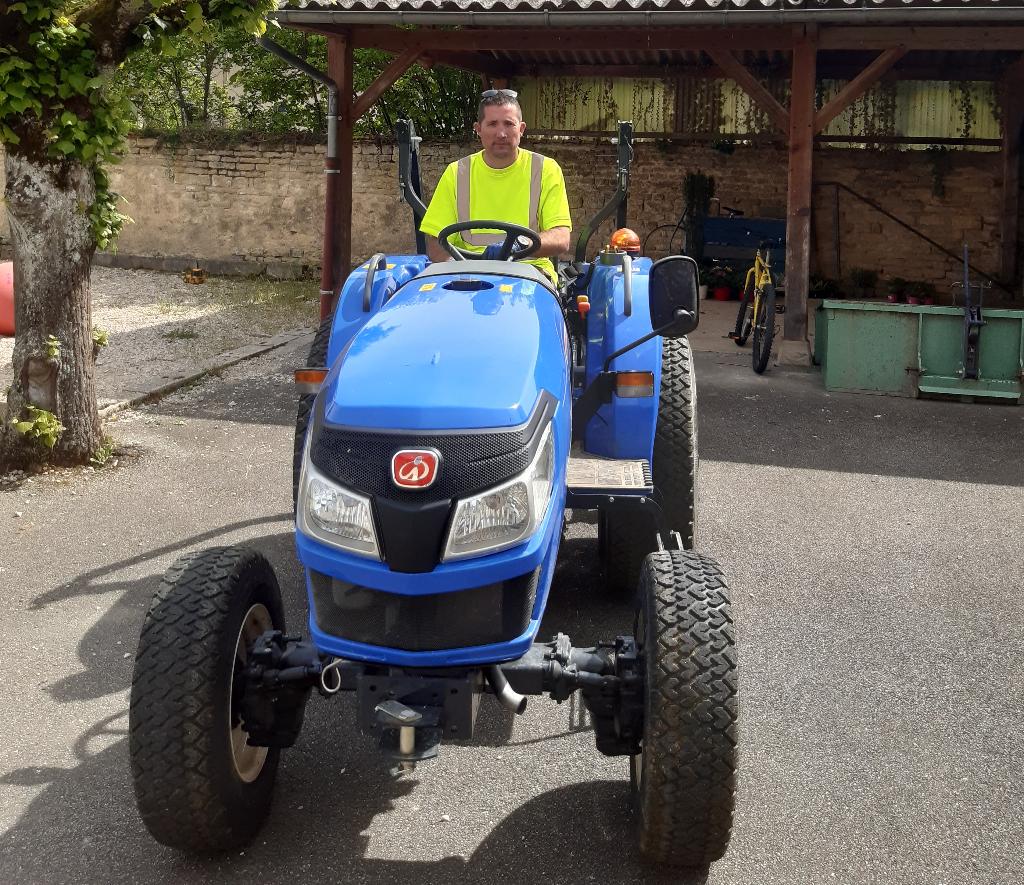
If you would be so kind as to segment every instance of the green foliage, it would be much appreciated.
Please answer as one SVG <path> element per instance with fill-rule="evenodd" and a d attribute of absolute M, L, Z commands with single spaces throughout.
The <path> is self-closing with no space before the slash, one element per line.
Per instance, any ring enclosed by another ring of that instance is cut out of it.
<path fill-rule="evenodd" d="M 97 326 L 93 326 L 92 333 L 92 340 L 94 349 L 98 350 L 109 345 L 109 332 Z"/>
<path fill-rule="evenodd" d="M 214 0 L 156 3 L 157 12 L 145 13 L 151 6 L 128 0 L 24 0 L 14 3 L 0 2 L 0 131 L 0 144 L 60 171 L 65 164 L 79 164 L 93 171 L 96 188 L 96 200 L 88 209 L 96 245 L 106 249 L 128 218 L 117 209 L 118 197 L 110 190 L 106 167 L 116 162 L 125 137 L 135 119 L 125 91 L 110 87 L 110 71 L 131 55 L 149 49 L 156 53 L 173 55 L 177 50 L 173 37 L 181 32 L 197 37 L 213 30 L 211 23 L 240 32 L 261 33 L 265 30 L 264 14 L 274 7 L 274 0 Z M 136 25 L 124 33 L 110 34 L 113 21 Z"/>
<path fill-rule="evenodd" d="M 47 355 L 49 359 L 54 360 L 59 359 L 61 351 L 61 344 L 60 340 L 51 334 L 47 337 L 46 346 Z"/>
<path fill-rule="evenodd" d="M 148 134 L 173 134 L 201 139 L 200 132 L 213 129 L 266 134 L 325 133 L 328 96 L 323 86 L 270 53 L 239 28 L 212 27 L 198 35 L 187 31 L 169 42 L 172 54 L 139 54 L 131 58 L 114 79 L 114 88 L 131 103 L 134 127 Z M 356 133 L 389 137 L 399 116 L 410 116 L 422 136 L 429 138 L 461 138 L 472 129 L 480 86 L 476 76 L 438 66 L 430 71 L 415 66 L 399 79 L 356 124 Z M 327 44 L 322 36 L 280 28 L 272 35 L 275 42 L 321 71 L 327 68 Z M 359 49 L 354 56 L 354 82 L 356 93 L 366 89 L 393 58 L 382 51 Z"/>
<path fill-rule="evenodd" d="M 716 185 L 714 177 L 698 172 L 686 172 L 684 179 L 684 201 L 687 211 L 691 217 L 698 216 L 706 216 L 709 210 L 710 202 L 715 194 Z"/>
<path fill-rule="evenodd" d="M 105 466 L 111 459 L 114 454 L 116 446 L 114 440 L 109 436 L 104 436 L 101 445 L 89 459 L 89 463 L 95 467 L 100 468 Z"/>
<path fill-rule="evenodd" d="M 893 277 L 887 281 L 887 291 L 889 295 L 899 299 L 906 295 L 909 283 L 906 279 L 899 277 Z"/>
<path fill-rule="evenodd" d="M 64 428 L 54 414 L 48 411 L 29 405 L 24 410 L 27 415 L 24 419 L 11 419 L 11 423 L 17 432 L 37 442 L 49 450 L 52 450 Z"/>
<path fill-rule="evenodd" d="M 864 268 L 852 268 L 849 273 L 850 284 L 858 288 L 873 290 L 877 284 L 879 275 L 876 270 Z"/>

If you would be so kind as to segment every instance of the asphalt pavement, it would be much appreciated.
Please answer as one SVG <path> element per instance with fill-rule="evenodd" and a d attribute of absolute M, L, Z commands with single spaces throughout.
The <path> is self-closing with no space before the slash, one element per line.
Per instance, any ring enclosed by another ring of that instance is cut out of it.
<path fill-rule="evenodd" d="M 1024 408 L 827 394 L 816 372 L 752 374 L 746 352 L 698 354 L 701 465 L 699 547 L 722 562 L 733 590 L 741 687 L 741 764 L 736 822 L 731 851 L 704 876 L 656 876 L 637 861 L 626 760 L 600 757 L 580 706 L 535 698 L 502 744 L 499 710 L 487 699 L 474 743 L 444 747 L 438 760 L 395 780 L 354 725 L 351 698 L 311 699 L 299 745 L 284 754 L 273 812 L 257 841 L 242 853 L 214 859 L 187 858 L 150 840 L 135 811 L 126 754 L 127 698 L 139 626 L 164 569 L 182 552 L 241 541 L 266 552 L 281 577 L 291 628 L 302 629 L 306 610 L 291 536 L 290 466 L 294 403 L 288 372 L 303 359 L 305 342 L 296 341 L 143 409 L 125 413 L 110 429 L 130 450 L 113 469 L 40 478 L 0 489 L 0 646 L 4 655 L 0 700 L 0 883 L 417 882 L 632 883 L 642 881 L 733 883 L 1016 883 L 1024 847 L 1024 679 L 1021 662 L 1024 621 Z M 594 526 L 582 521 L 570 527 L 543 632 L 564 631 L 580 644 L 614 636 L 632 622 L 628 608 L 599 587 Z"/>

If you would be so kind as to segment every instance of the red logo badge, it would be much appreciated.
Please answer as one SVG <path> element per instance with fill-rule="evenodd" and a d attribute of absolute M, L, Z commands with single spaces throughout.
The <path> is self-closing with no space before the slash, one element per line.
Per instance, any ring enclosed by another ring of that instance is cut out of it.
<path fill-rule="evenodd" d="M 423 450 L 402 450 L 394 454 L 391 464 L 392 480 L 397 487 L 408 489 L 424 489 L 432 485 L 436 479 L 440 462 L 440 454 L 434 450 L 425 449 Z"/>

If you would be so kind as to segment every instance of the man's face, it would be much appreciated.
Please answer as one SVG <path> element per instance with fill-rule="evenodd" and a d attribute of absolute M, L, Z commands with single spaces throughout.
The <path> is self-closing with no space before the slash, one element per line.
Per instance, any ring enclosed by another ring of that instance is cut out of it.
<path fill-rule="evenodd" d="M 485 152 L 498 159 L 513 159 L 525 129 L 525 123 L 520 119 L 517 109 L 513 106 L 503 105 L 499 106 L 489 105 L 483 108 L 484 116 L 482 122 L 474 124 L 474 129 L 480 138 Z"/>

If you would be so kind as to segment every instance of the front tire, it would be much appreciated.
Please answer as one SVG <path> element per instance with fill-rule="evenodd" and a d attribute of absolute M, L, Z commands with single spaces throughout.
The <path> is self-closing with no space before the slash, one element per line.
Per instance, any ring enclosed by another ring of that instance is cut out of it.
<path fill-rule="evenodd" d="M 737 693 L 735 643 L 728 590 L 719 566 L 712 560 L 689 551 L 660 551 L 645 558 L 641 575 L 636 634 L 644 661 L 645 689 L 642 752 L 631 758 L 631 778 L 639 821 L 641 854 L 651 863 L 702 868 L 723 856 L 729 844 L 735 800 L 737 753 Z"/>
<path fill-rule="evenodd" d="M 233 850 L 249 843 L 261 827 L 270 806 L 280 751 L 247 745 L 239 711 L 244 683 L 238 676 L 252 641 L 268 629 L 286 629 L 278 582 L 270 565 L 261 554 L 244 548 L 222 547 L 184 556 L 169 568 L 145 618 L 136 656 L 129 711 L 129 750 L 136 801 L 144 824 L 158 842 L 186 851 L 205 853 Z"/>
<path fill-rule="evenodd" d="M 680 533 L 685 549 L 695 548 L 697 522 L 696 509 L 698 464 L 697 389 L 692 353 L 687 337 L 663 340 L 661 384 L 658 417 L 654 443 L 652 471 L 655 489 L 660 493 L 662 506 L 669 528 Z M 653 522 L 631 510 L 603 510 L 599 522 L 599 539 L 606 584 L 620 595 L 632 595 L 644 557 L 657 548 L 656 535 L 657 529 Z"/>
<path fill-rule="evenodd" d="M 758 308 L 754 320 L 752 346 L 752 362 L 754 373 L 763 374 L 768 367 L 775 328 L 776 298 L 775 287 L 770 284 L 765 287 L 758 302 Z"/>

